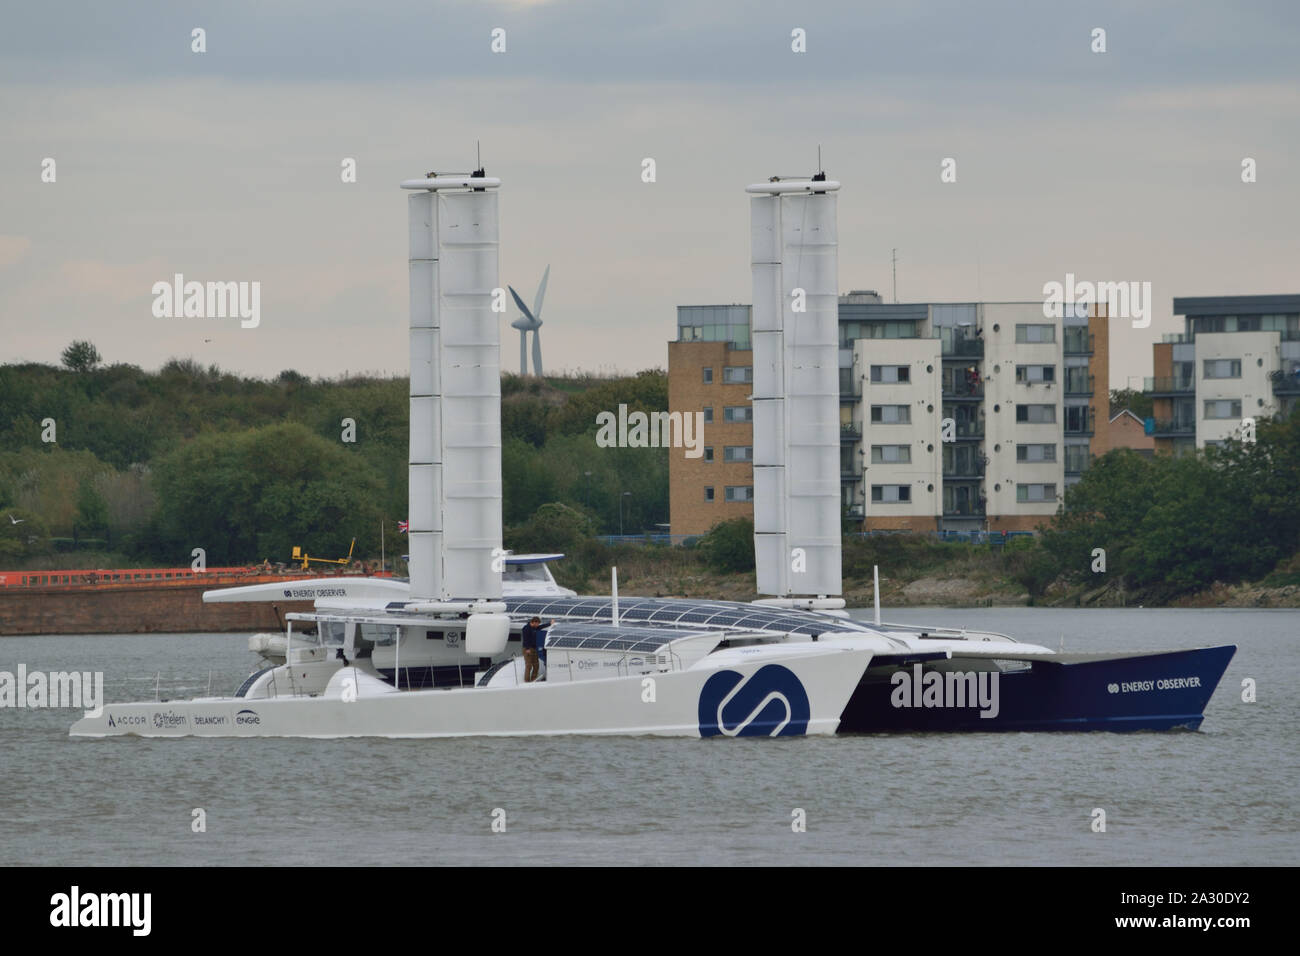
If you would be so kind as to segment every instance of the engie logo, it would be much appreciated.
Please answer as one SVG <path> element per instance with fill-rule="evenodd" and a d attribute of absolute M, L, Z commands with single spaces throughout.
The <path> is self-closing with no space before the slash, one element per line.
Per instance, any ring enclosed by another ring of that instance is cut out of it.
<path fill-rule="evenodd" d="M 805 734 L 810 715 L 810 702 L 805 689 L 795 674 L 784 666 L 772 664 L 761 668 L 747 680 L 737 671 L 722 670 L 710 677 L 701 690 L 698 708 L 699 730 L 702 737 L 722 735 L 731 736 L 784 736 Z"/>

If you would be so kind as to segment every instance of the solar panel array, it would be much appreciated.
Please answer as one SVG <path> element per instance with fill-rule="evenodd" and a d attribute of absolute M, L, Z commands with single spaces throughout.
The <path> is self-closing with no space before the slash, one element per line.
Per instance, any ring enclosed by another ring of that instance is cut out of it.
<path fill-rule="evenodd" d="M 809 612 L 735 602 L 663 598 L 626 598 L 619 601 L 619 620 L 627 624 L 648 624 L 696 631 L 711 630 L 760 631 L 817 635 L 830 631 L 853 631 L 877 634 L 877 629 L 866 623 Z M 612 620 L 612 599 L 599 597 L 506 598 L 508 612 L 514 615 L 538 616 L 543 620 L 587 620 L 608 622 Z"/>
<path fill-rule="evenodd" d="M 660 628 L 629 626 L 614 626 L 608 623 L 592 623 L 559 622 L 547 632 L 546 649 L 567 648 L 574 649 L 632 651 L 644 653 L 654 653 L 670 642 L 695 632 Z"/>

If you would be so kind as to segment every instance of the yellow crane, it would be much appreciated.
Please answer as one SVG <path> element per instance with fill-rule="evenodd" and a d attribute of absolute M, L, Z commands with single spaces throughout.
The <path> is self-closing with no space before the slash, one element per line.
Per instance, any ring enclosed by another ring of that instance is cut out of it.
<path fill-rule="evenodd" d="M 308 570 L 310 562 L 321 563 L 326 563 L 345 566 L 350 562 L 355 544 L 355 538 L 353 538 L 347 556 L 342 559 L 326 559 L 310 557 L 300 546 L 294 546 L 292 553 L 292 558 L 295 562 L 300 561 L 302 570 Z"/>

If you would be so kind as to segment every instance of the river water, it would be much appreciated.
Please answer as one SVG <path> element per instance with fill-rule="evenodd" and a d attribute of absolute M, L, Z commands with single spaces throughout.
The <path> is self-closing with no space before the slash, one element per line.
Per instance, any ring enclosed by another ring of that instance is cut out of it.
<path fill-rule="evenodd" d="M 1300 610 L 1013 609 L 903 609 L 887 613 L 886 620 L 999 630 L 1028 641 L 1076 651 L 1190 647 L 1229 642 L 1240 645 L 1198 732 L 932 735 L 710 740 L 589 737 L 437 740 L 145 739 L 72 740 L 66 736 L 79 711 L 0 709 L 0 865 L 261 864 L 900 864 L 1254 865 L 1300 863 L 1297 809 L 1300 775 Z M 154 699 L 156 673 L 164 698 L 207 693 L 229 693 L 256 663 L 243 634 L 0 637 L 0 671 L 102 670 L 109 702 Z M 1245 678 L 1258 682 L 1257 702 L 1241 701 Z M 1092 832 L 1093 809 L 1106 812 L 1106 833 Z M 206 832 L 192 832 L 195 808 L 205 811 Z M 792 831 L 795 810 L 803 810 L 807 832 Z M 505 833 L 492 832 L 496 810 L 504 811 Z"/>

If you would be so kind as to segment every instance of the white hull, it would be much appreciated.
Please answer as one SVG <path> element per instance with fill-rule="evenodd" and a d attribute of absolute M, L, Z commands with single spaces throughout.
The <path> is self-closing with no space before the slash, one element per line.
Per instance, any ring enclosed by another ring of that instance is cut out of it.
<path fill-rule="evenodd" d="M 769 647 L 719 653 L 687 671 L 559 683 L 539 682 L 518 686 L 372 692 L 370 682 L 360 680 L 360 692 L 347 701 L 339 690 L 348 674 L 339 672 L 322 695 L 263 698 L 220 698 L 106 705 L 101 716 L 80 719 L 71 729 L 70 736 L 225 737 L 355 737 L 422 738 L 523 735 L 608 734 L 695 737 L 706 736 L 832 734 L 872 655 L 871 650 L 801 645 L 797 649 Z"/>

